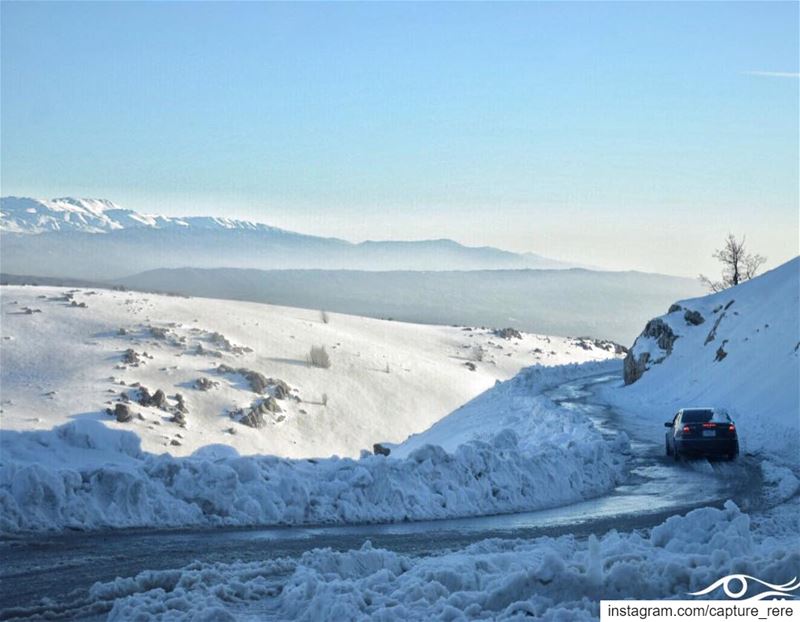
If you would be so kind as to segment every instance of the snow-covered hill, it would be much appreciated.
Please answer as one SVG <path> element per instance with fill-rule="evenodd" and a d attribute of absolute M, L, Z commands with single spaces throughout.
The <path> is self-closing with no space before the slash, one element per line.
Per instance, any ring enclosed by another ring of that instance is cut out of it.
<path fill-rule="evenodd" d="M 726 408 L 736 422 L 744 450 L 771 456 L 776 455 L 796 464 L 800 456 L 800 258 L 795 258 L 784 265 L 740 285 L 709 296 L 680 301 L 672 306 L 667 314 L 651 320 L 637 339 L 625 361 L 626 388 L 608 393 L 608 397 L 632 412 L 649 413 L 666 421 L 682 406 L 712 406 Z"/>
<path fill-rule="evenodd" d="M 137 432 L 146 451 L 186 455 L 215 442 L 229 445 L 241 452 L 295 457 L 353 455 L 379 441 L 399 441 L 427 427 L 479 393 L 533 363 L 552 365 L 613 357 L 613 345 L 604 349 L 591 342 L 529 334 L 505 340 L 488 330 L 416 325 L 250 303 L 175 297 L 104 290 L 93 291 L 11 286 L 2 288 L 2 427 L 7 430 L 48 429 L 75 419 L 101 420 L 110 427 Z M 137 383 L 166 395 L 165 407 L 132 405 L 133 421 L 119 424 L 103 410 L 115 407 L 124 393 L 136 401 Z M 266 412 L 267 423 L 261 430 L 245 426 L 227 414 L 251 407 L 277 391 L 279 412 Z M 313 346 L 325 346 L 332 362 L 330 369 L 311 368 L 305 360 Z M 227 369 L 253 371 L 275 381 L 267 390 L 254 390 L 245 373 Z M 188 410 L 185 427 L 169 421 L 177 406 L 174 394 L 180 393 Z M 288 384 L 290 396 L 284 397 L 278 379 Z"/>

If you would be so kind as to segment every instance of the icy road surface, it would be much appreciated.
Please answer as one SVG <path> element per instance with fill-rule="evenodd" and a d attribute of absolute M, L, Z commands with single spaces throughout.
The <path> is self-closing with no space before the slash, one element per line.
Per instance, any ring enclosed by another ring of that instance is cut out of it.
<path fill-rule="evenodd" d="M 745 456 L 733 463 L 699 461 L 678 463 L 664 456 L 663 441 L 656 444 L 651 423 L 639 428 L 630 416 L 623 418 L 600 402 L 594 390 L 601 383 L 619 383 L 619 376 L 602 375 L 567 382 L 547 394 L 565 407 L 584 413 L 604 434 L 614 434 L 622 428 L 631 436 L 632 455 L 630 477 L 608 495 L 564 507 L 532 512 L 472 518 L 393 524 L 279 528 L 160 531 L 151 530 L 11 538 L 0 541 L 2 564 L 0 575 L 0 620 L 34 619 L 48 611 L 48 618 L 73 619 L 78 611 L 85 620 L 88 589 L 96 582 L 131 576 L 145 569 L 157 570 L 181 567 L 197 559 L 206 562 L 248 561 L 297 556 L 310 549 L 328 547 L 337 550 L 357 549 L 368 539 L 374 546 L 414 555 L 458 548 L 486 538 L 530 538 L 543 535 L 604 533 L 610 529 L 627 530 L 655 526 L 668 516 L 701 506 L 720 505 L 731 498 L 744 510 L 757 508 L 760 488 L 759 468 Z M 94 619 L 104 619 L 104 604 L 95 602 Z"/>

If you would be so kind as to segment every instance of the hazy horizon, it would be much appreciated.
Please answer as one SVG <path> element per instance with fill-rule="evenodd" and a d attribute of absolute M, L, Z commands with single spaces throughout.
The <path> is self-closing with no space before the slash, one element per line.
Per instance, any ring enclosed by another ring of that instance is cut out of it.
<path fill-rule="evenodd" d="M 613 270 L 636 270 L 688 276 L 719 271 L 712 254 L 729 232 L 747 236 L 750 249 L 768 257 L 767 270 L 798 254 L 798 126 L 800 86 L 796 3 L 676 4 L 508 4 L 4 3 L 2 10 L 2 194 L 43 198 L 70 196 L 106 198 L 135 211 L 175 216 L 208 215 L 259 221 L 288 230 L 352 241 L 450 238 L 468 246 L 489 246 Z"/>

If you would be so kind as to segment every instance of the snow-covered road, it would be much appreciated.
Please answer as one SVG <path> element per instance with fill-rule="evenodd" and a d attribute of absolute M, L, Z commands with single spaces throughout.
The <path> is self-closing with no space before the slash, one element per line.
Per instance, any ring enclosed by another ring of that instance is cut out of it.
<path fill-rule="evenodd" d="M 611 529 L 627 530 L 658 525 L 668 516 L 702 506 L 721 506 L 726 499 L 733 499 L 743 510 L 759 507 L 760 471 L 746 456 L 732 464 L 701 461 L 677 464 L 663 456 L 663 446 L 653 441 L 654 435 L 648 424 L 639 428 L 630 416 L 622 417 L 600 402 L 595 389 L 602 384 L 620 382 L 616 375 L 594 375 L 565 383 L 546 393 L 551 399 L 590 418 L 603 433 L 614 434 L 622 428 L 630 435 L 632 451 L 630 477 L 610 493 L 594 499 L 550 510 L 472 518 L 373 525 L 165 531 L 146 530 L 16 538 L 0 541 L 3 563 L 1 581 L 0 620 L 27 619 L 49 612 L 67 619 L 90 616 L 101 620 L 114 602 L 90 597 L 88 590 L 96 581 L 108 581 L 120 576 L 132 576 L 142 571 L 180 568 L 198 559 L 204 562 L 260 561 L 298 556 L 308 550 L 327 547 L 337 550 L 358 549 L 367 540 L 380 547 L 411 555 L 421 555 L 448 549 L 456 549 L 487 538 L 531 538 L 543 535 L 555 536 L 568 533 L 580 536 L 603 533 Z"/>

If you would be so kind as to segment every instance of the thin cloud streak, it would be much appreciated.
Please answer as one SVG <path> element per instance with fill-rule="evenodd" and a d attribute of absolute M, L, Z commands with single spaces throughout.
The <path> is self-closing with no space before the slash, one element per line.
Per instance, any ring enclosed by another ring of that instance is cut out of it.
<path fill-rule="evenodd" d="M 786 72 L 764 71 L 747 71 L 743 74 L 753 76 L 768 77 L 785 78 L 796 79 L 800 78 L 800 73 L 796 72 Z"/>

